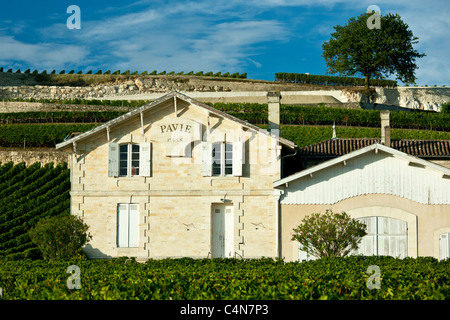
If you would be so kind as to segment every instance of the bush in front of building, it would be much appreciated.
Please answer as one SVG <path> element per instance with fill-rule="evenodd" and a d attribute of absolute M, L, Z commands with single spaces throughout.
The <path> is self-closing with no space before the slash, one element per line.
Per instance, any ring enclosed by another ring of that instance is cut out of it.
<path fill-rule="evenodd" d="M 352 219 L 346 212 L 338 213 L 334 213 L 330 210 L 326 210 L 326 214 L 315 213 L 304 218 L 299 226 L 293 229 L 292 240 L 298 241 L 302 247 L 302 250 L 317 258 L 332 257 L 344 257 L 354 250 L 358 249 L 358 246 L 365 235 L 367 226 L 363 223 L 355 219 Z"/>
<path fill-rule="evenodd" d="M 48 217 L 41 220 L 37 223 L 35 227 L 28 232 L 31 239 L 36 245 L 41 252 L 44 259 L 51 260 L 69 259 L 85 256 L 81 248 L 88 243 L 92 237 L 88 232 L 88 227 L 79 217 L 68 215 L 60 216 Z"/>

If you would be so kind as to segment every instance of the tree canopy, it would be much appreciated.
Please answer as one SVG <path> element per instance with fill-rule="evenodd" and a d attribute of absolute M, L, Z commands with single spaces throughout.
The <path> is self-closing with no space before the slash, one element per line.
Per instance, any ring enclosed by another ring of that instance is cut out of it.
<path fill-rule="evenodd" d="M 331 34 L 331 39 L 322 44 L 323 55 L 328 68 L 327 72 L 350 76 L 361 73 L 365 78 L 365 87 L 369 88 L 371 78 L 380 78 L 395 74 L 398 80 L 408 84 L 414 84 L 416 79 L 415 74 L 417 67 L 415 60 L 426 55 L 414 50 L 413 45 L 418 43 L 418 38 L 414 36 L 412 32 L 398 14 L 389 14 L 382 16 L 377 13 L 363 13 L 358 18 L 351 17 L 345 26 L 338 25 L 334 27 L 335 32 Z M 378 14 L 379 24 L 374 29 L 369 23 L 373 18 L 373 14 Z"/>

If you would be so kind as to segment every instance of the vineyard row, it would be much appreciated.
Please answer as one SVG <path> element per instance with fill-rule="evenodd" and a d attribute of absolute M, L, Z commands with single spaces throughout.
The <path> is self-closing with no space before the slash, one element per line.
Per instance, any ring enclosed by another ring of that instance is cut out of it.
<path fill-rule="evenodd" d="M 380 116 L 379 111 L 375 110 L 332 108 L 320 106 L 282 105 L 280 109 L 280 123 L 287 125 L 330 125 L 334 123 L 341 126 L 380 127 Z M 90 123 L 105 122 L 115 118 L 125 113 L 125 111 L 57 111 L 55 112 L 32 112 L 0 113 L 0 123 L 8 124 L 21 123 Z M 450 131 L 450 113 L 423 112 L 414 111 L 410 112 L 398 111 L 391 111 L 391 128 L 421 129 L 445 131 Z M 267 104 L 247 103 L 209 103 L 212 107 L 254 124 L 268 124 Z"/>
<path fill-rule="evenodd" d="M 27 167 L 24 163 L 14 164 L 10 162 L 0 165 L 0 257 L 21 258 L 37 254 L 37 249 L 31 241 L 27 232 L 41 219 L 48 216 L 55 216 L 69 213 L 70 207 L 70 188 L 69 171 L 65 162 L 54 167 L 52 162 L 42 167 L 40 163 L 35 163 Z"/>

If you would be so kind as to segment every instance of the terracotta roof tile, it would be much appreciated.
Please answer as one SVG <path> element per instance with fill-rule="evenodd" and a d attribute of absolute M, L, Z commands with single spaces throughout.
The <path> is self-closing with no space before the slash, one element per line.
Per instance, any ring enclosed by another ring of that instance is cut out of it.
<path fill-rule="evenodd" d="M 315 144 L 300 148 L 299 153 L 300 155 L 308 157 L 334 157 L 343 155 L 375 143 L 380 143 L 382 139 L 370 138 L 351 138 L 347 139 L 332 139 L 323 141 Z M 391 139 L 391 146 L 392 148 L 414 156 L 423 157 L 450 157 L 450 140 L 401 140 Z"/>

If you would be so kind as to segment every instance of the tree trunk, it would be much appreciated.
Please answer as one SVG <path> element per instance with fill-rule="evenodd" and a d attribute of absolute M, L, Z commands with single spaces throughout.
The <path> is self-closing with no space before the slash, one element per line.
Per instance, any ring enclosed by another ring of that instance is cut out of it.
<path fill-rule="evenodd" d="M 366 73 L 368 74 L 365 74 L 365 89 L 369 89 L 370 79 L 370 73 Z"/>

